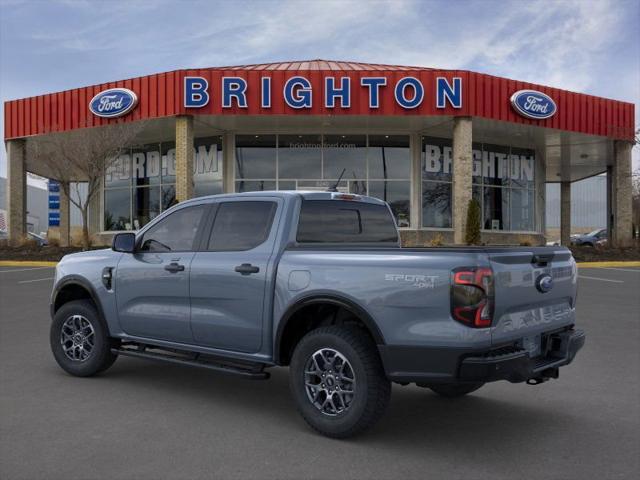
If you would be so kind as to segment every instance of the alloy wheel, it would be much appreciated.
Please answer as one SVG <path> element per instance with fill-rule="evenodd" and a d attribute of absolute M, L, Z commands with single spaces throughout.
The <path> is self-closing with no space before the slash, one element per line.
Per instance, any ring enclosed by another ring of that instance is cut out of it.
<path fill-rule="evenodd" d="M 347 411 L 354 400 L 356 389 L 356 380 L 353 368 L 345 356 L 333 349 L 323 348 L 312 354 L 306 364 L 304 374 L 305 388 L 308 399 L 321 413 L 330 416 L 337 416 Z"/>
<path fill-rule="evenodd" d="M 82 362 L 86 360 L 90 357 L 95 345 L 95 333 L 93 327 L 86 317 L 79 315 L 72 315 L 62 324 L 60 339 L 61 344 L 66 357 L 75 362 Z"/>

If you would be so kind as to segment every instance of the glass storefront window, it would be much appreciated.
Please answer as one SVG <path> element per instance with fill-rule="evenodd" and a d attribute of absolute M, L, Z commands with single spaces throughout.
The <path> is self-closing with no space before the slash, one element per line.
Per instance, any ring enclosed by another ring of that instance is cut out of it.
<path fill-rule="evenodd" d="M 482 155 L 482 174 L 484 185 L 500 185 L 505 186 L 509 185 L 509 160 L 510 148 L 503 146 L 483 144 Z"/>
<path fill-rule="evenodd" d="M 194 197 L 199 197 L 203 196 L 214 195 L 223 193 L 223 187 L 222 180 L 219 181 L 202 183 L 200 182 L 194 182 Z"/>
<path fill-rule="evenodd" d="M 535 216 L 535 150 L 473 142 L 472 147 L 472 165 L 473 197 L 480 203 L 483 214 L 482 229 L 489 230 L 533 231 L 536 227 Z M 447 210 L 436 207 L 439 200 L 435 194 L 439 189 L 430 183 L 446 182 L 450 190 L 453 167 L 451 157 L 451 139 L 443 139 L 423 137 L 422 158 L 423 198 L 423 227 L 441 227 L 445 224 L 451 225 L 451 218 L 445 222 L 438 220 Z"/>
<path fill-rule="evenodd" d="M 339 191 L 364 195 L 368 194 L 389 201 L 399 225 L 403 227 L 409 227 L 410 182 L 411 160 L 408 135 L 329 135 L 311 134 L 295 135 L 276 135 L 277 140 L 270 153 L 266 143 L 260 143 L 261 151 L 256 153 L 252 164 L 263 163 L 260 173 L 248 175 L 246 171 L 236 172 L 236 192 L 257 191 L 276 189 L 285 190 L 325 190 L 334 185 L 344 169 L 344 174 L 337 187 Z M 261 138 L 270 136 L 237 136 L 236 146 L 245 149 Z M 263 178 L 255 178 L 259 174 Z"/>
<path fill-rule="evenodd" d="M 106 170 L 105 179 L 105 186 L 108 188 L 129 186 L 131 183 L 131 155 L 129 149 L 119 155 L 108 167 Z"/>
<path fill-rule="evenodd" d="M 472 180 L 474 184 L 482 185 L 482 179 L 483 169 L 482 167 L 483 163 L 482 159 L 483 157 L 482 144 L 473 142 L 472 147 L 472 157 L 473 161 L 472 170 Z"/>
<path fill-rule="evenodd" d="M 141 187 L 133 189 L 133 216 L 132 229 L 136 231 L 160 214 L 160 187 L 156 186 L 150 187 Z"/>
<path fill-rule="evenodd" d="M 452 228 L 452 215 L 451 211 L 452 199 L 452 149 L 450 140 L 428 137 L 422 137 L 421 167 L 422 185 L 422 226 L 430 228 Z"/>
<path fill-rule="evenodd" d="M 363 194 L 357 183 L 349 184 L 351 183 L 342 179 L 338 184 L 336 179 L 334 180 L 296 180 L 295 190 L 326 190 L 331 187 L 336 186 L 339 192 L 357 193 L 355 191 L 351 191 L 349 187 L 354 187 L 354 190 L 358 190 L 358 193 Z"/>
<path fill-rule="evenodd" d="M 278 135 L 278 178 L 283 179 L 322 179 L 322 135 Z"/>
<path fill-rule="evenodd" d="M 279 180 L 278 185 L 278 190 L 297 190 L 297 182 L 294 180 Z"/>
<path fill-rule="evenodd" d="M 366 135 L 325 135 L 323 143 L 323 179 L 338 179 L 344 170 L 343 179 L 366 179 L 367 175 L 366 168 L 367 159 L 366 140 Z"/>
<path fill-rule="evenodd" d="M 199 183 L 209 183 L 218 181 L 222 182 L 222 137 L 218 136 L 195 139 L 194 164 L 194 173 L 193 177 L 196 188 Z"/>
<path fill-rule="evenodd" d="M 105 177 L 104 206 L 104 230 L 138 230 L 160 213 L 175 204 L 175 142 L 164 142 L 133 147 L 118 158 Z M 194 197 L 222 193 L 222 137 L 213 136 L 194 140 L 194 169 L 193 173 Z"/>
<path fill-rule="evenodd" d="M 510 229 L 516 231 L 531 231 L 535 229 L 534 210 L 535 195 L 533 190 L 516 189 L 511 189 L 510 206 Z"/>
<path fill-rule="evenodd" d="M 508 207 L 509 189 L 498 187 L 484 187 L 484 230 L 509 230 L 508 213 Z"/>
<path fill-rule="evenodd" d="M 422 206 L 423 212 L 422 224 L 424 227 L 441 228 L 451 228 L 452 224 L 451 208 L 452 202 L 452 184 L 447 182 L 433 182 L 427 181 L 422 183 Z"/>
<path fill-rule="evenodd" d="M 390 204 L 399 226 L 407 229 L 410 225 L 411 171 L 411 153 L 408 135 L 352 135 L 288 134 L 284 135 L 236 135 L 236 192 L 295 189 L 324 190 L 334 185 L 342 170 L 346 170 L 337 190 L 380 198 Z M 104 229 L 109 230 L 138 229 L 164 210 L 175 204 L 175 145 L 172 141 L 132 147 L 123 152 L 109 168 L 105 177 L 104 204 Z M 483 214 L 483 230 L 534 231 L 536 227 L 535 150 L 473 142 L 473 197 L 480 202 Z M 422 210 L 421 224 L 413 227 L 452 228 L 452 140 L 425 136 L 422 140 L 421 162 Z M 213 136 L 194 140 L 194 196 L 222 194 L 222 136 Z"/>
<path fill-rule="evenodd" d="M 222 193 L 222 136 L 214 136 L 195 140 L 194 165 L 194 196 L 197 197 Z"/>
<path fill-rule="evenodd" d="M 369 183 L 368 195 L 386 201 L 390 205 L 396 219 L 397 224 L 401 228 L 406 228 L 410 227 L 410 181 L 384 181 L 370 180 Z"/>
<path fill-rule="evenodd" d="M 422 180 L 445 181 L 451 182 L 452 178 L 452 153 L 451 140 L 429 137 L 423 137 L 422 142 Z"/>
<path fill-rule="evenodd" d="M 370 179 L 410 179 L 411 163 L 409 137 L 405 135 L 369 135 L 368 162 L 368 175 Z"/>
<path fill-rule="evenodd" d="M 105 230 L 131 230 L 131 188 L 119 188 L 117 189 L 106 189 L 104 197 L 105 210 L 104 215 L 104 226 Z"/>
<path fill-rule="evenodd" d="M 236 192 L 263 191 L 271 191 L 276 190 L 276 180 L 241 180 L 236 182 Z"/>
<path fill-rule="evenodd" d="M 152 144 L 142 146 L 134 147 L 131 152 L 132 174 L 133 186 L 159 185 L 161 181 L 161 148 L 160 144 Z"/>
<path fill-rule="evenodd" d="M 235 152 L 236 162 L 236 179 L 276 179 L 276 135 L 237 135 Z"/>
<path fill-rule="evenodd" d="M 534 178 L 535 166 L 535 151 L 530 149 L 512 148 L 510 154 L 510 172 L 511 186 L 514 187 L 535 188 Z"/>
<path fill-rule="evenodd" d="M 161 145 L 161 180 L 163 184 L 175 183 L 175 142 L 163 142 Z"/>
<path fill-rule="evenodd" d="M 176 198 L 175 185 L 163 185 L 161 189 L 161 210 L 163 211 L 171 207 L 177 203 Z"/>

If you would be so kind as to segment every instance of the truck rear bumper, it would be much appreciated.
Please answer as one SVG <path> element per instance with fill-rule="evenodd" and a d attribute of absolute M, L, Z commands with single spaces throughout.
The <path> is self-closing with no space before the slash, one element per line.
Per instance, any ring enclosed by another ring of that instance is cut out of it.
<path fill-rule="evenodd" d="M 572 362 L 577 353 L 585 343 L 584 331 L 571 329 L 560 332 L 551 333 L 547 337 L 543 356 L 530 358 L 527 351 L 514 345 L 483 351 L 459 349 L 416 347 L 378 346 L 387 376 L 390 380 L 402 383 L 490 382 L 500 380 L 506 380 L 514 383 L 526 381 L 530 379 L 540 381 L 558 376 L 558 368 Z"/>

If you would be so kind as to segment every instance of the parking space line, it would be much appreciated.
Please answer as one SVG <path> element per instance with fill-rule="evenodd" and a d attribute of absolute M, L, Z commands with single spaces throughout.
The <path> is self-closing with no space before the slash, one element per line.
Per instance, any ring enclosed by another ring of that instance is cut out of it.
<path fill-rule="evenodd" d="M 621 271 L 630 272 L 640 273 L 640 269 L 629 269 L 613 267 L 600 267 L 600 269 L 609 270 Z"/>
<path fill-rule="evenodd" d="M 582 278 L 587 279 L 596 280 L 614 283 L 625 283 L 624 281 L 618 280 L 608 279 L 597 277 L 593 277 L 589 276 L 579 275 L 578 278 Z"/>
<path fill-rule="evenodd" d="M 47 277 L 45 278 L 29 280 L 27 280 L 16 282 L 19 284 L 29 283 L 42 281 L 55 279 L 53 278 L 55 277 Z"/>
<path fill-rule="evenodd" d="M 45 269 L 50 269 L 55 267 L 47 266 L 43 266 L 45 267 L 38 267 L 26 268 L 18 269 L 4 270 L 0 270 L 0 273 L 6 273 L 19 272 L 36 270 Z"/>

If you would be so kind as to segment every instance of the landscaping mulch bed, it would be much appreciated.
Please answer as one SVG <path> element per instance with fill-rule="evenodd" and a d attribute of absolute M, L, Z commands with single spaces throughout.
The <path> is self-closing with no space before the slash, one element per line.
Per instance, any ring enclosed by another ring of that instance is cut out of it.
<path fill-rule="evenodd" d="M 26 245 L 13 247 L 5 245 L 0 245 L 0 260 L 23 261 L 59 261 L 65 255 L 83 250 L 81 247 L 70 247 L 48 246 L 40 247 L 36 245 Z"/>
<path fill-rule="evenodd" d="M 579 262 L 590 262 L 613 261 L 640 261 L 640 246 L 636 246 L 627 248 L 588 247 L 586 246 L 574 246 L 570 248 L 576 261 Z"/>

